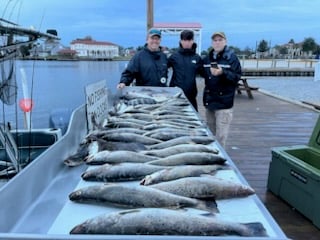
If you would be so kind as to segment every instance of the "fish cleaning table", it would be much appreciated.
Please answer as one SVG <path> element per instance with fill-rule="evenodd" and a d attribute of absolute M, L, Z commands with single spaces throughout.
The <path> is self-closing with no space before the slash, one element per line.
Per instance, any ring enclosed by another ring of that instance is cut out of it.
<path fill-rule="evenodd" d="M 75 167 L 68 167 L 62 163 L 65 158 L 76 151 L 80 143 L 86 135 L 87 124 L 85 115 L 86 111 L 84 104 L 73 112 L 67 132 L 61 139 L 4 186 L 0 190 L 1 217 L 0 222 L 0 239 L 91 239 L 182 239 L 226 239 L 244 239 L 240 237 L 231 236 L 172 236 L 164 235 L 158 236 L 136 235 L 132 236 L 118 235 L 69 235 L 70 230 L 76 225 L 101 213 L 123 210 L 123 208 L 109 207 L 71 202 L 68 197 L 71 192 L 82 187 L 103 183 L 87 182 L 81 179 L 81 174 L 88 169 L 96 167 L 83 165 Z M 243 198 L 217 200 L 219 211 L 222 219 L 240 222 L 261 222 L 267 231 L 268 237 L 253 237 L 249 239 L 287 239 L 285 235 L 256 195 Z M 218 177 L 245 184 L 247 183 L 230 158 L 221 146 L 214 142 L 211 146 L 220 150 L 220 154 L 224 156 L 232 169 L 222 170 L 217 173 Z M 154 91 L 168 91 L 174 95 L 181 90 L 175 88 L 150 88 Z M 187 208 L 188 213 L 203 213 L 203 211 Z M 137 185 L 138 181 L 120 183 L 131 185 Z M 128 87 L 127 91 L 140 88 Z M 109 105 L 112 106 L 112 98 Z"/>

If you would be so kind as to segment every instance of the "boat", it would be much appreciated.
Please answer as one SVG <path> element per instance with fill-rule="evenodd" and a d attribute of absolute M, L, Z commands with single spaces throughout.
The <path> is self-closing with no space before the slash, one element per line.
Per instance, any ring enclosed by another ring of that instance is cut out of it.
<path fill-rule="evenodd" d="M 35 160 L 21 173 L 0 190 L 0 204 L 7 207 L 2 209 L 4 218 L 0 218 L 0 239 L 91 239 L 156 239 L 168 240 L 181 238 L 186 239 L 230 239 L 230 236 L 195 236 L 159 235 L 155 236 L 149 235 L 119 235 L 115 234 L 103 235 L 97 234 L 73 235 L 69 233 L 74 226 L 89 218 L 105 213 L 111 213 L 122 209 L 114 206 L 89 205 L 70 201 L 68 197 L 71 192 L 82 187 L 94 185 L 96 183 L 84 181 L 80 175 L 85 171 L 96 167 L 85 164 L 71 167 L 64 164 L 64 160 L 76 152 L 86 136 L 102 121 L 95 119 L 98 115 L 106 116 L 100 111 L 104 108 L 109 114 L 120 98 L 131 92 L 138 93 L 144 91 L 175 96 L 183 95 L 181 89 L 169 87 L 165 88 L 157 87 L 127 87 L 121 91 L 113 94 L 107 89 L 96 89 L 95 93 L 87 93 L 87 100 L 93 104 L 85 103 L 73 111 L 67 131 L 58 142 L 48 149 Z M 288 239 L 256 195 L 252 195 L 246 198 L 221 200 L 217 202 L 220 212 L 225 219 L 235 219 L 241 222 L 255 221 L 263 223 L 268 236 L 255 237 L 251 239 Z M 220 177 L 231 179 L 248 184 L 225 151 L 218 143 L 214 142 L 212 147 L 218 149 L 220 154 L 226 158 L 228 163 L 233 168 L 222 173 Z M 139 184 L 137 181 L 121 183 L 128 186 Z M 194 117 L 199 118 L 199 122 L 204 123 L 194 109 Z M 107 101 L 101 97 L 102 93 L 106 93 Z M 186 210 L 191 213 L 200 214 L 190 209 Z M 232 236 L 232 239 L 242 239 L 242 237 Z M 99 96 L 99 99 L 94 97 L 90 100 L 90 96 Z M 207 129 L 209 135 L 212 133 Z M 97 101 L 95 105 L 92 101 Z M 92 105 L 93 109 L 88 108 Z"/>
<path fill-rule="evenodd" d="M 70 230 L 76 225 L 87 219 L 102 213 L 110 213 L 120 210 L 114 206 L 89 206 L 85 204 L 79 204 L 72 202 L 68 198 L 69 194 L 76 189 L 95 184 L 86 182 L 81 177 L 82 172 L 95 167 L 82 164 L 72 167 L 64 164 L 66 159 L 76 153 L 87 135 L 100 125 L 118 101 L 125 96 L 133 92 L 142 95 L 146 91 L 162 96 L 180 96 L 185 97 L 181 89 L 169 87 L 164 88 L 158 87 L 128 87 L 113 94 L 106 86 L 105 82 L 101 81 L 86 87 L 86 96 L 87 102 L 75 109 L 72 114 L 66 132 L 55 140 L 53 144 L 46 147 L 37 153 L 40 154 L 35 158 L 7 183 L 0 188 L 0 205 L 2 205 L 0 223 L 0 239 L 88 239 L 160 239 L 164 240 L 179 239 L 193 240 L 210 239 L 230 239 L 230 236 L 193 236 L 161 235 L 153 236 L 145 234 L 129 235 L 112 234 L 108 235 L 71 235 Z M 246 198 L 221 200 L 218 204 L 223 217 L 230 220 L 236 220 L 240 222 L 261 222 L 266 230 L 267 236 L 255 237 L 251 239 L 288 239 L 256 195 L 252 195 Z M 238 169 L 223 148 L 217 142 L 213 142 L 211 148 L 217 149 L 219 153 L 227 162 L 232 167 L 222 173 L 220 177 L 232 180 L 248 185 Z M 10 129 L 8 125 L 3 123 L 3 139 L 11 144 L 4 148 L 5 154 L 11 151 L 12 158 L 7 161 L 16 169 L 20 165 L 12 159 L 16 155 L 15 143 L 19 142 L 17 138 L 23 135 L 23 131 L 19 130 L 17 136 Z M 189 102 L 187 106 L 195 119 L 205 128 L 208 135 L 213 137 L 211 132 L 205 125 L 202 119 Z M 122 183 L 126 185 L 139 185 L 138 181 Z M 184 209 L 193 214 L 200 214 L 194 209 Z M 38 136 L 33 139 L 41 143 L 46 142 Z M 231 236 L 232 239 L 244 239 L 241 237 Z M 30 128 L 27 132 L 34 132 Z M 179 118 L 173 121 L 179 122 Z"/>
<path fill-rule="evenodd" d="M 17 85 L 15 61 L 17 57 L 21 56 L 23 50 L 29 49 L 40 39 L 50 40 L 51 39 L 58 40 L 59 38 L 55 35 L 34 30 L 22 27 L 15 23 L 1 18 L 0 21 L 0 66 L 1 70 L 0 81 L 0 98 L 3 106 L 10 106 L 19 105 L 24 114 L 26 124 L 24 129 L 17 129 L 18 123 L 6 122 L 6 112 L 2 111 L 0 122 L 0 186 L 4 184 L 23 169 L 30 163 L 61 138 L 62 134 L 60 129 L 51 128 L 37 129 L 32 128 L 32 124 L 30 118 L 30 113 L 33 105 L 32 98 L 25 97 L 18 102 L 17 97 L 18 90 Z"/>

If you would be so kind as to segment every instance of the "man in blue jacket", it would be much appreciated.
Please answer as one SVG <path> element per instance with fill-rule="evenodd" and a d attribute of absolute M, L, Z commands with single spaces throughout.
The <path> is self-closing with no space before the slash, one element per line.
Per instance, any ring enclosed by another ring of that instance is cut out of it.
<path fill-rule="evenodd" d="M 197 94 L 196 75 L 203 73 L 203 65 L 201 57 L 196 53 L 196 49 L 197 45 L 194 42 L 194 35 L 193 31 L 189 30 L 183 30 L 180 35 L 179 47 L 177 51 L 170 56 L 168 60 L 168 67 L 172 67 L 173 71 L 172 78 L 170 82 L 170 87 L 180 87 L 183 91 L 185 95 L 196 110 L 198 110 L 196 98 Z"/>
<path fill-rule="evenodd" d="M 127 67 L 122 73 L 120 82 L 116 88 L 122 88 L 131 84 L 136 79 L 136 86 L 166 86 L 168 70 L 167 67 L 167 57 L 161 50 L 160 41 L 161 43 L 161 31 L 157 29 L 151 29 L 148 33 L 147 38 L 147 42 L 143 49 L 136 53 L 129 62 Z"/>
<path fill-rule="evenodd" d="M 203 96 L 203 103 L 206 109 L 206 120 L 209 127 L 221 145 L 225 147 L 230 125 L 233 115 L 233 107 L 236 88 L 242 74 L 240 62 L 235 54 L 231 49 L 227 47 L 227 42 L 225 34 L 222 32 L 215 32 L 212 36 L 212 49 L 204 60 L 205 74 L 206 72 L 205 85 Z"/>

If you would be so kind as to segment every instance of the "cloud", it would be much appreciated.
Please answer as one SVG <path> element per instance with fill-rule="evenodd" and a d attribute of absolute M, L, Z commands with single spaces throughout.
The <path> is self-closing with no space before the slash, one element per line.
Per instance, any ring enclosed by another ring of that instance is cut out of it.
<path fill-rule="evenodd" d="M 320 31 L 318 21 L 319 15 L 317 10 L 320 9 L 320 0 L 271 0 L 267 1 L 259 0 L 224 0 L 220 1 L 206 0 L 154 0 L 154 22 L 199 22 L 203 27 L 202 45 L 206 48 L 210 46 L 212 31 L 221 30 L 227 32 L 229 44 L 243 48 L 247 46 L 255 47 L 256 41 L 263 39 L 271 40 L 275 44 L 284 44 L 292 38 L 296 41 L 302 41 L 306 37 L 313 37 L 320 41 Z M 110 41 L 123 46 L 136 46 L 143 45 L 145 40 L 147 15 L 147 0 L 68 0 L 64 1 L 42 0 L 30 0 L 1 0 L 0 11 L 3 17 L 8 18 L 13 21 L 17 21 L 24 26 L 32 26 L 43 31 L 50 28 L 56 29 L 65 45 L 67 45 L 74 39 L 89 35 L 101 41 Z M 168 37 L 170 45 L 176 46 L 178 38 Z"/>

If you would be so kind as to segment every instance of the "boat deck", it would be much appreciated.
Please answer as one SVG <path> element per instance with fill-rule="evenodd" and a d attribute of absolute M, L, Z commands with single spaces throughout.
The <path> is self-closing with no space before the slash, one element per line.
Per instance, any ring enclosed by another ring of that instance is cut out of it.
<path fill-rule="evenodd" d="M 267 95 L 258 91 L 253 91 L 254 99 L 249 99 L 246 93 L 237 94 L 235 101 L 234 116 L 225 150 L 248 182 L 256 191 L 257 195 L 264 204 L 288 238 L 293 239 L 320 239 L 320 230 L 313 225 L 311 221 L 306 218 L 285 202 L 267 190 L 267 184 L 269 165 L 271 158 L 271 148 L 276 147 L 300 145 L 301 144 L 307 144 L 320 113 L 310 108 Z M 199 94 L 198 98 L 199 112 L 201 116 L 205 119 L 204 109 L 202 103 L 202 94 L 203 82 L 199 81 L 198 88 Z"/>

